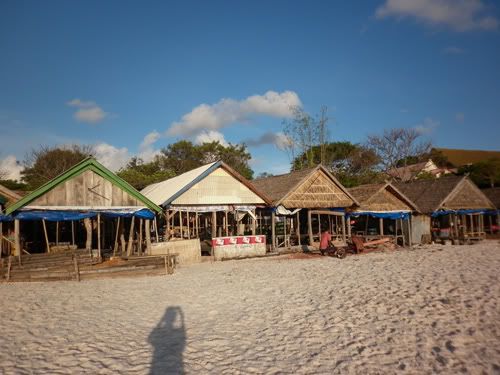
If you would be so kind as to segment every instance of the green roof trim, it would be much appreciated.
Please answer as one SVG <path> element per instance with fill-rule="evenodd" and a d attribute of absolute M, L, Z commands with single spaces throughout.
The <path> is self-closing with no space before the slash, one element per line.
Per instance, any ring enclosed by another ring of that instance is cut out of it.
<path fill-rule="evenodd" d="M 143 195 L 128 183 L 122 179 L 91 157 L 89 157 L 76 164 L 65 172 L 51 180 L 10 206 L 6 210 L 6 216 L 17 210 L 27 205 L 39 197 L 61 184 L 75 177 L 88 170 L 92 171 L 126 192 L 143 203 L 148 208 L 158 213 L 162 212 L 162 209 Z"/>

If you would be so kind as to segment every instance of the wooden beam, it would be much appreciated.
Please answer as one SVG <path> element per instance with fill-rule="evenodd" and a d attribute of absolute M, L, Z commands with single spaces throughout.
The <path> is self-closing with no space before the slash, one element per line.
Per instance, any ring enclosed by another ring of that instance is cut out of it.
<path fill-rule="evenodd" d="M 118 241 L 120 229 L 121 222 L 121 218 L 119 217 L 118 216 L 116 229 L 115 240 L 113 250 L 113 256 L 116 256 L 118 249 Z"/>
<path fill-rule="evenodd" d="M 191 237 L 190 232 L 191 231 L 190 218 L 191 216 L 189 211 L 188 210 L 186 214 L 187 218 L 187 225 L 188 239 L 192 238 Z"/>
<path fill-rule="evenodd" d="M 158 232 L 157 219 L 155 215 L 154 220 L 154 225 L 155 229 L 156 241 L 158 244 L 159 240 L 159 234 Z"/>
<path fill-rule="evenodd" d="M 56 246 L 60 245 L 59 244 L 59 221 L 57 221 L 56 224 Z"/>
<path fill-rule="evenodd" d="M 150 221 L 151 220 L 147 219 L 145 221 L 145 228 L 146 246 L 146 250 L 148 255 L 151 255 L 152 251 L 151 239 L 150 230 Z"/>
<path fill-rule="evenodd" d="M 85 218 L 84 221 L 84 225 L 86 229 L 86 250 L 89 250 L 89 252 L 92 248 L 92 226 L 91 219 L 89 218 Z"/>
<path fill-rule="evenodd" d="M 15 251 L 14 255 L 19 257 L 21 256 L 21 252 L 20 233 L 20 223 L 19 219 L 15 219 L 14 221 L 15 241 Z"/>
<path fill-rule="evenodd" d="M 142 249 L 143 231 L 143 220 L 142 217 L 139 221 L 139 238 L 138 245 L 137 249 L 139 257 L 141 254 L 142 256 Z"/>
<path fill-rule="evenodd" d="M 101 253 L 101 225 L 100 214 L 97 214 L 97 234 L 98 252 L 98 256 L 100 260 L 102 258 Z"/>
<path fill-rule="evenodd" d="M 195 222 L 196 238 L 199 238 L 199 214 L 197 211 L 195 214 Z"/>
<path fill-rule="evenodd" d="M 0 258 L 2 257 L 3 249 L 3 224 L 0 220 Z"/>
<path fill-rule="evenodd" d="M 296 232 L 298 239 L 298 245 L 301 246 L 301 242 L 300 225 L 300 214 L 299 216 L 300 211 L 297 211 L 296 215 L 296 219 L 297 225 Z"/>
<path fill-rule="evenodd" d="M 125 231 L 125 221 L 124 219 L 121 223 L 120 230 L 120 247 L 121 251 L 120 252 L 122 255 L 125 254 L 126 250 Z"/>
<path fill-rule="evenodd" d="M 134 225 L 135 221 L 133 215 L 131 218 L 131 223 L 130 227 L 128 243 L 127 248 L 127 256 L 130 256 L 132 253 L 133 244 L 134 232 Z"/>
<path fill-rule="evenodd" d="M 229 232 L 228 217 L 228 212 L 226 209 L 225 214 L 225 224 L 224 222 L 225 228 L 225 235 L 228 236 L 229 236 Z"/>
<path fill-rule="evenodd" d="M 256 222 L 257 218 L 256 214 L 256 210 L 253 210 L 253 217 L 251 217 L 252 221 L 252 235 L 256 235 Z"/>
<path fill-rule="evenodd" d="M 272 243 L 272 250 L 274 251 L 276 248 L 276 243 L 275 226 L 275 213 L 273 209 L 271 216 L 271 225 Z"/>
<path fill-rule="evenodd" d="M 212 213 L 212 221 L 211 225 L 212 229 L 212 238 L 218 237 L 217 236 L 217 232 L 216 234 L 217 229 L 216 224 L 217 226 L 216 219 L 217 221 L 216 213 L 214 210 Z"/>
<path fill-rule="evenodd" d="M 46 223 L 44 219 L 42 219 L 42 222 L 44 231 L 44 235 L 46 243 L 47 253 L 50 253 L 50 246 L 48 236 L 46 225 Z"/>
<path fill-rule="evenodd" d="M 166 226 L 165 239 L 167 242 L 170 238 L 170 210 L 167 210 L 166 213 Z"/>
<path fill-rule="evenodd" d="M 383 220 L 382 218 L 379 218 L 379 235 L 383 236 L 384 235 Z"/>
<path fill-rule="evenodd" d="M 74 221 L 71 221 L 71 225 L 72 239 L 72 245 L 75 245 L 75 236 L 74 225 Z"/>
<path fill-rule="evenodd" d="M 182 211 L 179 211 L 180 228 L 180 236 L 182 240 L 184 238 L 183 233 L 183 224 L 182 215 Z"/>
<path fill-rule="evenodd" d="M 345 231 L 346 220 L 345 216 L 346 215 L 342 216 L 342 236 L 344 244 L 346 243 L 346 229 Z"/>
<path fill-rule="evenodd" d="M 312 223 L 312 219 L 311 210 L 308 210 L 308 227 L 309 245 L 312 246 L 313 246 L 313 236 Z"/>

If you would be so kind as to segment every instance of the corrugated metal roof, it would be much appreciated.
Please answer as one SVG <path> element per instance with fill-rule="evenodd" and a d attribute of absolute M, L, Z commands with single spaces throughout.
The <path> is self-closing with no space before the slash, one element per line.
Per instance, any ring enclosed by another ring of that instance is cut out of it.
<path fill-rule="evenodd" d="M 200 167 L 184 173 L 180 175 L 155 184 L 149 185 L 140 192 L 156 204 L 161 205 L 171 200 L 175 196 L 194 181 L 198 179 L 206 173 L 212 167 L 220 162 L 215 162 Z"/>

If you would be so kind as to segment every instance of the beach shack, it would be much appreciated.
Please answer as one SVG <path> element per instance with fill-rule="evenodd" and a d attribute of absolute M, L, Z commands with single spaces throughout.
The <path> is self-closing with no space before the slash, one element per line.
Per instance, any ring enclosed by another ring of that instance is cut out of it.
<path fill-rule="evenodd" d="M 494 187 L 490 188 L 482 189 L 482 191 L 488 198 L 492 202 L 495 207 L 495 209 L 486 212 L 485 223 L 485 229 L 488 234 L 494 234 L 500 232 L 500 187 Z"/>
<path fill-rule="evenodd" d="M 487 211 L 494 209 L 494 205 L 478 187 L 467 176 L 447 176 L 437 179 L 428 179 L 418 180 L 406 183 L 396 183 L 395 186 L 415 203 L 422 214 L 413 216 L 411 225 L 412 229 L 412 243 L 428 242 L 434 240 L 444 241 L 449 239 L 454 243 L 461 243 L 476 240 L 482 240 L 485 236 L 484 218 Z"/>
<path fill-rule="evenodd" d="M 367 240 L 377 239 L 383 237 L 391 237 L 399 244 L 403 246 L 411 245 L 411 236 L 410 219 L 412 212 L 417 212 L 418 208 L 409 198 L 390 183 L 386 182 L 381 184 L 369 184 L 347 189 L 356 198 L 360 205 L 353 210 L 348 211 L 348 216 L 351 227 L 352 234 L 363 237 Z"/>
<path fill-rule="evenodd" d="M 259 230 L 268 235 L 273 249 L 318 245 L 322 230 L 329 229 L 336 243 L 340 246 L 345 245 L 349 235 L 346 223 L 345 209 L 357 205 L 357 201 L 335 177 L 323 165 L 318 165 L 317 167 L 295 171 L 286 174 L 257 179 L 251 182 L 271 200 L 271 207 L 258 211 Z"/>
<path fill-rule="evenodd" d="M 222 161 L 217 161 L 192 170 L 175 177 L 146 187 L 140 192 L 164 209 L 166 220 L 164 238 L 168 241 L 197 239 L 201 241 L 201 252 L 212 252 L 216 259 L 235 257 L 260 255 L 265 252 L 265 243 L 260 236 L 256 236 L 256 209 L 268 206 L 268 199 L 252 184 L 232 168 Z"/>
<path fill-rule="evenodd" d="M 151 246 L 151 222 L 155 220 L 155 215 L 162 212 L 161 208 L 142 195 L 130 185 L 92 158 L 87 158 L 8 207 L 2 219 L 14 223 L 14 255 L 19 256 L 23 253 L 53 253 L 79 249 L 85 249 L 95 252 L 96 258 L 101 258 L 101 251 L 105 249 L 112 250 L 114 254 L 142 254 L 147 252 Z"/>

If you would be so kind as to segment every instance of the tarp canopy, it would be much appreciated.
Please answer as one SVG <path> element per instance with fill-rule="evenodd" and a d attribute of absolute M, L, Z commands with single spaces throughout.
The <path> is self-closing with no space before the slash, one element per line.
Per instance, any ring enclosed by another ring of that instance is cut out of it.
<path fill-rule="evenodd" d="M 385 212 L 365 211 L 354 211 L 356 212 L 351 212 L 346 215 L 349 217 L 370 216 L 375 218 L 390 219 L 394 220 L 399 219 L 408 220 L 410 216 L 410 212 L 406 211 L 393 211 Z"/>
<path fill-rule="evenodd" d="M 431 217 L 437 217 L 452 214 L 464 215 L 471 214 L 484 214 L 488 212 L 489 212 L 489 210 L 481 209 L 464 209 L 460 210 L 446 210 L 434 211 L 431 215 Z"/>
<path fill-rule="evenodd" d="M 18 211 L 10 215 L 4 215 L 0 216 L 0 221 L 11 221 L 16 219 L 21 220 L 35 220 L 58 221 L 68 221 L 81 220 L 87 218 L 94 218 L 99 214 L 103 217 L 107 218 L 126 217 L 134 217 L 146 219 L 154 219 L 155 215 L 151 210 L 143 208 L 138 210 L 125 210 L 85 211 L 52 210 L 34 210 Z"/>

